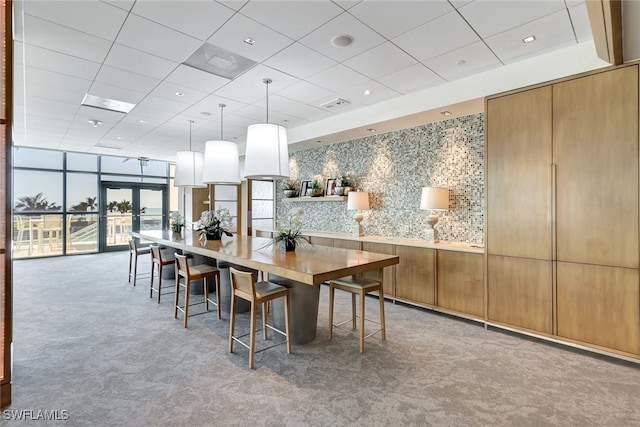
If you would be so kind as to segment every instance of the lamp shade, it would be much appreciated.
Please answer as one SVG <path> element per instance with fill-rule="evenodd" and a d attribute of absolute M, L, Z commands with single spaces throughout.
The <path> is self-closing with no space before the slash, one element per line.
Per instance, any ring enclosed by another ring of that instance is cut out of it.
<path fill-rule="evenodd" d="M 202 180 L 204 157 L 201 152 L 189 151 L 180 151 L 176 153 L 176 162 L 174 186 L 179 187 L 183 187 L 202 188 L 207 186 Z"/>
<path fill-rule="evenodd" d="M 440 187 L 423 187 L 421 196 L 420 209 L 425 210 L 449 210 L 449 192 L 448 188 Z"/>
<path fill-rule="evenodd" d="M 206 141 L 205 145 L 204 160 L 204 167 L 202 181 L 208 184 L 240 184 L 240 169 L 237 143 L 226 141 Z"/>
<path fill-rule="evenodd" d="M 356 192 L 352 191 L 348 193 L 347 206 L 347 210 L 366 210 L 370 209 L 369 200 L 369 192 Z"/>
<path fill-rule="evenodd" d="M 272 179 L 277 180 L 289 178 L 289 161 L 287 135 L 286 128 L 279 125 L 267 123 L 251 124 L 247 129 L 247 137 L 245 159 L 245 177 L 251 179 Z"/>

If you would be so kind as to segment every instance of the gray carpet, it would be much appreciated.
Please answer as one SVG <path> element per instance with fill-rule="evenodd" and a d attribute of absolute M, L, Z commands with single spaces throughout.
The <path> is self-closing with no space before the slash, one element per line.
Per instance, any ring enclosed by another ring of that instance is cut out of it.
<path fill-rule="evenodd" d="M 466 426 L 596 426 L 640 425 L 640 366 L 483 328 L 477 324 L 398 304 L 386 303 L 387 342 L 372 337 L 365 343 L 365 354 L 359 354 L 357 337 L 337 331 L 332 342 L 327 342 L 328 288 L 322 287 L 318 337 L 308 345 L 293 347 L 293 354 L 287 355 L 283 345 L 256 355 L 256 370 L 248 369 L 247 350 L 238 346 L 234 354 L 227 353 L 228 315 L 218 320 L 214 312 L 192 317 L 186 331 L 172 313 L 172 296 L 165 297 L 160 305 L 148 297 L 148 280 L 141 280 L 135 289 L 126 282 L 128 253 L 101 254 L 14 262 L 14 400 L 9 410 L 68 410 L 69 421 L 39 422 L 9 421 L 4 411 L 2 426 L 23 425 L 129 426 L 326 425 L 396 426 L 401 425 Z M 347 314 L 350 306 L 349 296 L 340 293 L 336 312 Z M 368 307 L 375 319 L 377 299 L 368 298 Z M 149 270 L 147 257 L 143 258 L 141 270 Z M 238 321 L 246 326 L 245 314 Z"/>

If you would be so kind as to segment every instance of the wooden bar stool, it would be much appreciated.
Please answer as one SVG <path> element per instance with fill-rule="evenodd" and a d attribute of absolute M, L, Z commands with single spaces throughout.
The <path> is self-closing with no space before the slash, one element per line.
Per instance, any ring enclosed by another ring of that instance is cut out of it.
<path fill-rule="evenodd" d="M 129 261 L 129 278 L 128 282 L 130 282 L 133 277 L 133 286 L 137 285 L 136 284 L 137 276 L 138 256 L 151 253 L 149 247 L 145 247 L 141 248 L 138 247 L 136 239 L 129 239 L 128 243 L 130 256 Z"/>
<path fill-rule="evenodd" d="M 190 286 L 191 281 L 200 279 L 204 279 L 204 293 L 205 299 L 203 302 L 208 312 L 209 302 L 217 306 L 218 319 L 221 319 L 220 292 L 220 273 L 217 268 L 206 264 L 200 264 L 193 266 L 189 266 L 187 256 L 175 253 L 176 273 L 175 303 L 174 312 L 174 318 L 177 318 L 178 309 L 184 313 L 184 327 L 187 328 L 189 304 Z M 216 284 L 216 300 L 214 301 L 209 299 L 209 280 L 212 276 L 215 280 Z M 179 306 L 179 293 L 180 287 L 184 287 L 185 291 L 184 308 Z M 184 283 L 181 283 L 181 278 Z"/>
<path fill-rule="evenodd" d="M 359 344 L 361 354 L 364 350 L 364 340 L 380 331 L 381 333 L 381 339 L 386 340 L 385 331 L 384 294 L 382 280 L 378 281 L 356 276 L 350 276 L 330 281 L 329 323 L 329 340 L 331 340 L 333 335 L 333 329 L 351 321 L 353 330 L 356 330 L 356 317 L 360 318 Z M 365 298 L 366 294 L 376 291 L 379 293 L 380 311 L 380 321 L 377 322 L 367 319 L 372 322 L 380 324 L 381 328 L 365 336 Z M 348 292 L 352 293 L 352 318 L 335 325 L 333 324 L 334 310 L 334 297 L 335 289 L 339 289 Z M 356 295 L 360 295 L 360 316 L 356 316 Z"/>
<path fill-rule="evenodd" d="M 151 257 L 152 263 L 151 268 L 150 291 L 150 298 L 152 298 L 154 290 L 157 294 L 157 302 L 159 305 L 161 297 L 162 279 L 163 266 L 174 264 L 175 260 L 174 256 L 164 256 L 161 249 L 158 245 L 150 245 Z M 158 275 L 158 283 L 157 288 L 154 288 L 154 273 L 157 267 Z"/>
<path fill-rule="evenodd" d="M 235 341 L 249 349 L 249 368 L 253 369 L 255 353 L 261 351 L 286 343 L 288 353 L 291 353 L 290 337 L 289 333 L 290 329 L 289 291 L 286 287 L 265 281 L 254 282 L 254 277 L 252 272 L 243 272 L 229 267 L 232 288 L 230 316 L 229 352 L 233 352 L 233 343 Z M 249 346 L 239 339 L 247 335 L 234 336 L 235 322 L 235 297 L 239 297 L 251 303 L 250 326 L 250 337 Z M 286 341 L 280 342 L 259 350 L 255 352 L 255 340 L 257 308 L 262 303 L 263 331 L 263 336 L 266 341 L 267 337 L 267 329 L 271 329 L 285 337 Z M 267 303 L 272 300 L 281 297 L 285 297 L 285 332 L 267 324 Z"/>

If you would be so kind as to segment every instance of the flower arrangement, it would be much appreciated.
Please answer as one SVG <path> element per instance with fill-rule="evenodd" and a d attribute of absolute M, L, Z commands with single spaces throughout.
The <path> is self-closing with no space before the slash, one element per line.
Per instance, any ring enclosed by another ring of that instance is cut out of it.
<path fill-rule="evenodd" d="M 282 189 L 285 190 L 293 190 L 297 191 L 300 185 L 298 180 L 296 179 L 286 179 L 282 181 Z"/>
<path fill-rule="evenodd" d="M 179 233 L 182 231 L 182 227 L 185 225 L 184 218 L 179 212 L 175 211 L 171 213 L 170 218 L 170 225 L 173 232 Z"/>
<path fill-rule="evenodd" d="M 353 187 L 355 186 L 355 182 L 353 178 L 349 175 L 343 175 L 339 180 L 339 186 L 344 187 Z"/>
<path fill-rule="evenodd" d="M 304 211 L 299 208 L 297 209 L 292 209 L 284 219 L 278 221 L 278 231 L 276 235 L 273 239 L 274 243 L 282 243 L 287 251 L 293 251 L 301 240 L 310 243 L 307 237 L 301 236 L 302 218 Z"/>
<path fill-rule="evenodd" d="M 229 236 L 234 235 L 227 230 L 231 227 L 233 219 L 229 210 L 221 207 L 214 211 L 203 211 L 200 218 L 194 225 L 194 230 L 198 230 L 207 236 L 208 239 L 216 240 L 220 240 L 223 234 Z"/>

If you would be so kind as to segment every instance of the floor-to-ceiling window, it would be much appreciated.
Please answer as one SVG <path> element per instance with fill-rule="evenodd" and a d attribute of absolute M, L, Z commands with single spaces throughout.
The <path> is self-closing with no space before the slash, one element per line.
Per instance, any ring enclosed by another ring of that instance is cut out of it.
<path fill-rule="evenodd" d="M 249 206 L 249 235 L 255 235 L 255 229 L 261 229 L 268 230 L 274 227 L 274 181 L 250 180 L 249 191 L 250 191 Z"/>
<path fill-rule="evenodd" d="M 101 250 L 125 248 L 129 231 L 135 226 L 160 229 L 166 226 L 170 199 L 168 194 L 169 170 L 167 162 L 77 153 L 71 153 L 18 147 L 14 149 L 13 192 L 13 227 L 12 234 L 14 258 L 22 258 L 99 252 Z M 105 191 L 106 186 L 113 189 L 122 187 L 110 193 Z"/>

